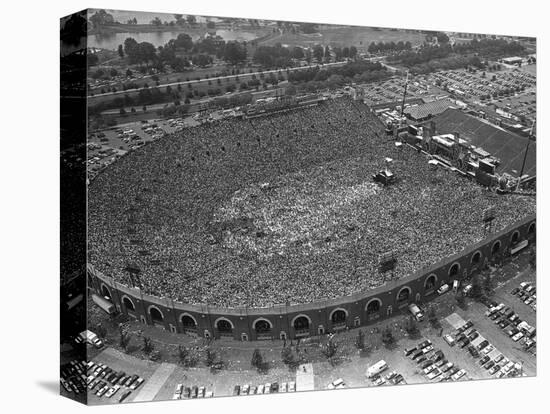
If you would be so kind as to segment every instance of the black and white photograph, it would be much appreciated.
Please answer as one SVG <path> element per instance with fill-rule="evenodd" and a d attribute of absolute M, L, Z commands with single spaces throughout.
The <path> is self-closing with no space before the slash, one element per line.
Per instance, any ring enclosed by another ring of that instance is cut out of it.
<path fill-rule="evenodd" d="M 4 154 L 19 168 L 2 174 L 14 204 L 4 216 L 15 232 L 4 253 L 12 261 L 4 276 L 16 283 L 4 291 L 12 304 L 5 312 L 25 334 L 5 328 L 5 342 L 17 368 L 5 369 L 26 375 L 21 363 L 37 369 L 34 389 L 17 382 L 38 411 L 42 394 L 57 399 L 63 413 L 85 406 L 134 411 L 156 409 L 256 412 L 361 410 L 383 412 L 437 409 L 452 412 L 481 411 L 539 412 L 545 367 L 544 359 L 544 228 L 542 187 L 545 170 L 544 116 L 537 116 L 547 91 L 543 91 L 546 37 L 541 30 L 543 7 L 494 3 L 485 12 L 473 2 L 363 5 L 310 2 L 294 6 L 286 1 L 276 4 L 215 2 L 211 4 L 124 2 L 51 5 L 42 42 L 38 25 L 17 31 L 33 30 L 33 43 L 18 41 L 18 49 L 49 47 L 57 67 L 42 60 L 42 50 L 24 52 L 34 64 L 17 63 L 21 81 L 7 74 L 3 79 L 23 95 L 37 89 L 41 97 L 10 101 L 17 133 L 6 132 Z M 33 351 L 16 350 L 24 335 L 33 335 Z M 50 120 L 53 130 L 31 115 L 33 111 Z M 44 400 L 42 408 L 58 410 Z"/>
<path fill-rule="evenodd" d="M 61 20 L 61 76 L 82 83 L 61 85 L 71 115 L 81 102 L 86 124 L 86 141 L 68 139 L 61 152 L 62 188 L 82 194 L 83 210 L 72 196 L 61 218 L 68 231 L 62 233 L 62 323 L 62 330 L 61 393 L 91 405 L 373 387 L 535 376 L 537 347 L 536 218 L 536 87 L 537 61 L 536 38 L 522 36 L 343 25 L 99 9 L 89 9 Z"/>

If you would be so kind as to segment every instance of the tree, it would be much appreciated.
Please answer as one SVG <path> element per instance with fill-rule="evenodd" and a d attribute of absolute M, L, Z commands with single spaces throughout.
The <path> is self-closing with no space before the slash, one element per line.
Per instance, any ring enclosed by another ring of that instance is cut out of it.
<path fill-rule="evenodd" d="M 470 294 L 474 299 L 481 299 L 483 295 L 483 288 L 480 280 L 479 275 L 475 274 L 472 280 L 472 288 Z"/>
<path fill-rule="evenodd" d="M 184 366 L 186 367 L 195 366 L 197 361 L 195 357 L 191 353 L 189 349 L 182 345 L 178 345 L 178 355 L 179 363 Z"/>
<path fill-rule="evenodd" d="M 355 341 L 355 346 L 358 348 L 356 349 L 363 350 L 365 347 L 365 340 L 363 331 L 360 328 L 358 331 L 358 334 Z"/>
<path fill-rule="evenodd" d="M 173 15 L 175 19 L 177 25 L 182 26 L 184 25 L 185 21 L 183 18 L 183 14 L 175 14 Z"/>
<path fill-rule="evenodd" d="M 211 21 L 208 21 L 206 26 L 207 26 L 208 29 L 215 29 L 215 26 L 216 28 L 215 22 Z"/>
<path fill-rule="evenodd" d="M 152 20 L 150 21 L 151 25 L 157 26 L 157 27 L 162 25 L 162 21 L 161 20 L 158 16 L 156 17 Z"/>
<path fill-rule="evenodd" d="M 313 49 L 313 57 L 319 62 L 321 62 L 323 57 L 324 53 L 323 47 L 320 45 L 316 45 Z"/>
<path fill-rule="evenodd" d="M 123 46 L 121 43 L 118 47 L 118 53 L 121 58 L 125 57 L 124 56 L 124 51 Z"/>
<path fill-rule="evenodd" d="M 455 297 L 455 298 L 457 305 L 458 306 L 462 309 L 466 309 L 467 306 L 466 299 L 462 293 L 457 293 Z"/>
<path fill-rule="evenodd" d="M 408 334 L 412 337 L 416 336 L 419 332 L 418 326 L 416 321 L 414 317 L 413 316 L 409 316 L 406 320 L 405 329 Z"/>
<path fill-rule="evenodd" d="M 351 46 L 349 50 L 349 57 L 353 59 L 355 59 L 357 55 L 357 48 L 355 46 Z"/>
<path fill-rule="evenodd" d="M 216 360 L 216 353 L 209 347 L 206 348 L 205 359 L 205 363 L 207 367 L 212 367 L 214 364 Z"/>
<path fill-rule="evenodd" d="M 330 62 L 331 58 L 330 49 L 328 45 L 327 45 L 324 50 L 324 54 L 325 60 L 326 62 Z"/>
<path fill-rule="evenodd" d="M 428 319 L 433 328 L 440 328 L 441 326 L 439 322 L 439 320 L 437 316 L 437 313 L 434 306 L 430 306 L 429 310 L 428 311 Z"/>
<path fill-rule="evenodd" d="M 154 345 L 152 342 L 151 338 L 147 336 L 144 336 L 142 337 L 143 341 L 142 349 L 145 354 L 151 354 L 154 349 Z"/>
<path fill-rule="evenodd" d="M 193 43 L 192 39 L 189 35 L 185 33 L 180 33 L 174 41 L 174 47 L 178 49 L 182 49 L 186 51 L 190 51 L 193 47 Z"/>
<path fill-rule="evenodd" d="M 186 18 L 188 24 L 191 25 L 195 25 L 196 23 L 196 17 L 193 15 L 187 15 Z"/>
<path fill-rule="evenodd" d="M 292 58 L 297 59 L 303 59 L 304 57 L 304 53 L 302 48 L 298 46 L 296 46 L 292 49 L 291 56 Z"/>
<path fill-rule="evenodd" d="M 389 326 L 386 326 L 382 332 L 382 341 L 385 346 L 389 348 L 390 347 L 396 342 L 395 338 L 391 329 Z"/>
<path fill-rule="evenodd" d="M 103 25 L 110 24 L 114 23 L 114 17 L 103 9 L 102 9 L 100 10 L 99 10 L 93 15 L 89 18 L 90 22 L 91 22 L 93 27 L 97 27 Z"/>
<path fill-rule="evenodd" d="M 229 42 L 225 44 L 223 52 L 223 59 L 233 65 L 237 65 L 237 64 L 246 60 L 247 54 L 246 48 L 242 44 L 238 42 Z"/>
<path fill-rule="evenodd" d="M 322 348 L 322 352 L 325 356 L 326 358 L 330 360 L 331 359 L 336 355 L 338 348 L 337 344 L 331 339 L 330 338 L 326 345 Z"/>
<path fill-rule="evenodd" d="M 297 364 L 295 357 L 290 347 L 284 347 L 281 352 L 281 358 L 284 364 L 288 366 L 290 368 L 295 368 Z"/>
<path fill-rule="evenodd" d="M 256 348 L 253 352 L 253 354 L 251 360 L 251 365 L 259 371 L 263 369 L 264 361 L 263 362 L 263 357 L 259 349 Z"/>
<path fill-rule="evenodd" d="M 488 296 L 492 296 L 494 292 L 494 284 L 493 279 L 489 273 L 487 273 L 484 278 L 483 281 L 483 290 L 485 295 Z"/>

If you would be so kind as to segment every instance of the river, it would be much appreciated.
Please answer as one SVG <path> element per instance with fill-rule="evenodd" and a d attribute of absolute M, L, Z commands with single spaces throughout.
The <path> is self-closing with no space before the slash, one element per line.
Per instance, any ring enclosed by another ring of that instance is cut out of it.
<path fill-rule="evenodd" d="M 96 34 L 88 37 L 88 47 L 103 48 L 103 49 L 116 50 L 120 44 L 124 44 L 125 39 L 129 37 L 133 38 L 138 42 L 148 42 L 152 44 L 156 47 L 165 45 L 170 40 L 175 38 L 181 33 L 186 33 L 183 31 L 167 31 L 163 32 L 123 33 L 101 34 Z M 259 36 L 254 33 L 242 31 L 221 30 L 217 30 L 215 34 L 220 36 L 226 41 L 251 41 Z M 200 37 L 197 33 L 191 36 L 194 42 Z"/>

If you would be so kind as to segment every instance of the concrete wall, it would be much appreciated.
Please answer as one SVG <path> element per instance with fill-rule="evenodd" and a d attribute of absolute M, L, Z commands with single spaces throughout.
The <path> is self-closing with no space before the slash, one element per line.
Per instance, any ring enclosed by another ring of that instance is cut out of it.
<path fill-rule="evenodd" d="M 193 305 L 176 302 L 168 298 L 160 298 L 143 294 L 139 289 L 130 288 L 99 272 L 92 265 L 88 266 L 89 288 L 101 296 L 108 295 L 119 312 L 132 316 L 144 323 L 157 326 L 173 332 L 212 337 L 230 337 L 236 340 L 256 340 L 287 337 L 287 339 L 313 335 L 359 326 L 364 326 L 398 312 L 407 312 L 407 305 L 412 302 L 423 303 L 437 296 L 436 289 L 444 283 L 451 283 L 455 279 L 463 280 L 468 278 L 485 264 L 500 260 L 509 254 L 512 245 L 524 240 L 534 242 L 536 233 L 535 224 L 536 217 L 532 215 L 497 233 L 488 236 L 483 241 L 414 274 L 388 283 L 381 287 L 339 298 L 298 305 L 280 305 L 267 308 L 222 308 L 206 305 Z M 297 319 L 304 317 L 310 325 L 306 329 L 296 330 L 294 324 Z M 261 320 L 267 321 L 270 328 L 268 332 L 257 332 L 256 325 Z M 378 312 L 367 314 L 368 303 L 378 302 L 381 306 Z M 338 313 L 345 316 L 343 322 L 334 323 L 330 317 Z M 409 297 L 399 302 L 398 296 L 401 291 L 409 291 Z M 217 328 L 224 325 L 231 327 L 227 332 Z M 184 326 L 182 320 L 192 321 L 192 326 Z M 427 288 L 428 282 L 435 280 L 433 289 Z M 155 314 L 161 318 L 152 319 Z"/>

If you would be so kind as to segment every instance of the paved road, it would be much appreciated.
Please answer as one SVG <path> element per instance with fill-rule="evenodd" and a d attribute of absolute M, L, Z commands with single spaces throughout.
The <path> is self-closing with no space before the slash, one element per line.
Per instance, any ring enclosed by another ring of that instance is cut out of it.
<path fill-rule="evenodd" d="M 216 77 L 211 77 L 207 79 L 184 81 L 167 83 L 156 86 L 160 88 L 171 86 L 184 85 L 203 82 L 230 79 L 238 77 L 250 77 L 253 75 L 259 76 L 262 72 L 264 75 L 273 73 L 275 74 L 281 71 L 286 71 L 286 69 L 277 69 L 268 71 L 249 73 L 244 73 L 237 75 L 232 75 Z M 130 93 L 136 92 L 149 88 L 142 87 L 133 89 L 121 90 L 114 92 L 109 92 L 101 94 L 96 94 L 93 96 L 88 96 L 89 99 L 93 99 L 97 97 L 111 96 Z M 348 62 L 335 62 L 331 63 L 305 66 L 294 68 L 289 68 L 290 71 L 303 70 L 318 67 L 316 66 L 324 67 L 345 65 Z"/>
<path fill-rule="evenodd" d="M 163 386 L 175 369 L 177 367 L 174 364 L 162 363 L 153 374 L 145 384 L 137 396 L 132 400 L 135 402 L 152 401 L 157 394 Z"/>
<path fill-rule="evenodd" d="M 296 372 L 296 391 L 310 391 L 314 390 L 314 377 L 313 366 L 310 362 L 306 364 L 303 364 L 299 366 Z"/>

